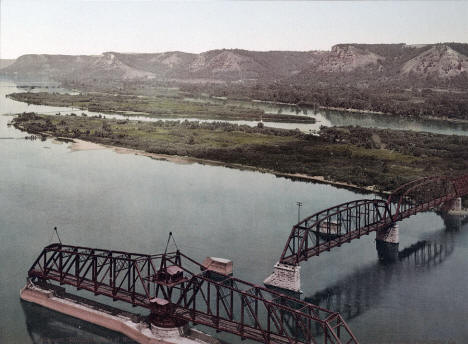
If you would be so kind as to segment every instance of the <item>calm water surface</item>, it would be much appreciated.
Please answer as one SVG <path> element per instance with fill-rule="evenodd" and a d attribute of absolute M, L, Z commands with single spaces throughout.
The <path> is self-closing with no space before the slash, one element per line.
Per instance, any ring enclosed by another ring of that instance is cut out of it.
<path fill-rule="evenodd" d="M 53 226 L 58 226 L 64 243 L 148 253 L 157 253 L 163 251 L 169 230 L 173 232 L 181 250 L 200 261 L 208 255 L 233 259 L 236 277 L 261 284 L 279 257 L 291 227 L 297 220 L 296 201 L 303 201 L 302 216 L 345 201 L 362 198 L 360 194 L 326 185 L 292 181 L 267 174 L 196 164 L 181 165 L 128 154 L 119 154 L 111 150 L 71 151 L 69 144 L 23 140 L 26 134 L 6 125 L 12 116 L 0 115 L 0 264 L 2 277 L 0 281 L 0 343 L 67 343 L 74 339 L 92 343 L 124 343 L 126 339 L 111 332 L 31 305 L 20 303 L 18 290 L 24 285 L 27 270 L 44 245 L 50 243 Z M 440 216 L 425 212 L 400 223 L 400 251 L 424 240 L 443 247 L 443 254 L 436 257 L 425 256 L 421 250 L 390 265 L 379 264 L 373 234 L 302 263 L 302 289 L 306 300 L 342 313 L 356 336 L 364 343 L 466 343 L 468 332 L 466 325 L 468 314 L 468 224 L 448 228 Z M 2 113 L 28 106 L 2 98 L 0 104 Z M 230 342 L 241 343 L 235 336 L 216 334 Z M 30 111 L 38 111 L 38 107 L 30 106 Z"/>

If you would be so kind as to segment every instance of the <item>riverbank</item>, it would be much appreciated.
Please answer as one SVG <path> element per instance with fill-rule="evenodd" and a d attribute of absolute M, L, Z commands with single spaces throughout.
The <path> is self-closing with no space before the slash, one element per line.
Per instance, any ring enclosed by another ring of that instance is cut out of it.
<path fill-rule="evenodd" d="M 13 121 L 14 126 L 31 133 L 43 133 L 51 136 L 78 139 L 104 145 L 145 152 L 155 158 L 176 159 L 180 162 L 189 160 L 193 162 L 219 164 L 236 168 L 247 168 L 286 177 L 330 183 L 350 187 L 356 187 L 369 191 L 389 191 L 406 182 L 419 177 L 437 174 L 463 174 L 468 170 L 468 137 L 442 135 L 404 131 L 381 130 L 350 127 L 342 128 L 322 128 L 319 136 L 309 135 L 293 130 L 248 127 L 225 123 L 174 122 L 170 121 L 147 122 L 127 121 L 87 117 L 38 115 L 31 112 L 17 116 Z"/>

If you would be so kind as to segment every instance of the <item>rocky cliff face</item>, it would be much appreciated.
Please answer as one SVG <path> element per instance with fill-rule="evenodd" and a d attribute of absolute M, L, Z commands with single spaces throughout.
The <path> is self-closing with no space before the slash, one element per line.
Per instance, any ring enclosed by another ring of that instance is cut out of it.
<path fill-rule="evenodd" d="M 93 56 L 44 55 L 25 55 L 20 57 L 12 64 L 0 70 L 1 74 L 27 76 L 47 76 L 55 80 L 108 79 L 118 79 L 122 80 L 145 79 L 189 81 L 201 79 L 216 81 L 256 80 L 260 82 L 267 81 L 287 81 L 293 83 L 303 83 L 311 80 L 348 83 L 397 82 L 412 80 L 431 80 L 432 84 L 451 82 L 454 78 L 459 83 L 468 82 L 468 44 L 446 43 L 431 45 L 410 46 L 403 44 L 338 44 L 329 51 L 314 51 L 304 52 L 282 51 L 257 52 L 237 49 L 227 50 L 213 50 L 198 54 L 179 52 L 170 52 L 149 54 L 108 52 Z"/>
<path fill-rule="evenodd" d="M 447 45 L 442 44 L 440 45 L 436 45 L 419 55 L 405 63 L 402 67 L 401 72 L 403 75 L 412 74 L 419 77 L 434 77 L 444 79 L 448 79 L 466 74 L 468 70 L 468 57 L 458 52 Z"/>
<path fill-rule="evenodd" d="M 337 45 L 332 47 L 330 54 L 327 54 L 316 66 L 317 70 L 321 72 L 332 73 L 349 73 L 359 68 L 363 68 L 370 65 L 380 65 L 381 61 L 385 60 L 385 57 L 379 55 L 367 50 L 351 45 Z"/>

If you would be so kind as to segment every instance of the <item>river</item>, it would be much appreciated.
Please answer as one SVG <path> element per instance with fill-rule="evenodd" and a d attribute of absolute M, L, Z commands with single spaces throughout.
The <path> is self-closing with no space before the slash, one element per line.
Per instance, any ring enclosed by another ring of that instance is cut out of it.
<path fill-rule="evenodd" d="M 180 250 L 200 261 L 207 256 L 225 257 L 234 260 L 234 272 L 237 277 L 259 284 L 271 273 L 273 264 L 278 260 L 292 225 L 297 221 L 296 201 L 303 201 L 301 213 L 305 216 L 335 204 L 365 197 L 358 193 L 328 185 L 294 181 L 264 173 L 197 164 L 178 164 L 130 154 L 121 154 L 109 149 L 74 151 L 65 142 L 24 140 L 25 133 L 8 126 L 11 115 L 0 115 L 0 260 L 1 264 L 0 297 L 2 308 L 0 315 L 0 343 L 35 343 L 56 342 L 117 343 L 130 342 L 114 333 L 20 302 L 19 290 L 25 283 L 27 270 L 44 245 L 51 243 L 53 226 L 58 226 L 62 241 L 71 244 L 148 253 L 157 253 L 164 250 L 168 233 L 172 230 Z M 464 343 L 467 337 L 468 281 L 468 223 L 457 227 L 447 227 L 439 215 L 424 212 L 400 223 L 400 251 L 424 240 L 444 247 L 443 255 L 424 259 L 422 250 L 391 265 L 378 263 L 373 234 L 302 263 L 302 280 L 303 298 L 341 313 L 361 343 Z M 31 106 L 5 99 L 4 94 L 13 92 L 10 87 L 2 87 L 0 97 L 1 113 L 29 111 L 61 111 L 55 107 Z M 215 334 L 233 343 L 240 343 L 239 338 L 224 334 Z"/>

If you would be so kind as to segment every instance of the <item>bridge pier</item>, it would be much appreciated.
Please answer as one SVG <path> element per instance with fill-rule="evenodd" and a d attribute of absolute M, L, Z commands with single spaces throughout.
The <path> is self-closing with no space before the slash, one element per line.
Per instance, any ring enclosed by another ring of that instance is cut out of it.
<path fill-rule="evenodd" d="M 450 203 L 448 211 L 451 212 L 460 212 L 462 209 L 462 198 L 460 197 L 453 199 Z"/>
<path fill-rule="evenodd" d="M 378 230 L 376 233 L 376 248 L 378 255 L 379 261 L 390 263 L 398 261 L 399 236 L 399 224 L 394 224 L 389 227 L 384 229 Z"/>
<path fill-rule="evenodd" d="M 274 270 L 272 274 L 263 281 L 265 285 L 278 288 L 283 289 L 297 293 L 301 293 L 300 286 L 300 265 L 289 265 L 278 262 L 274 266 Z"/>
<path fill-rule="evenodd" d="M 439 207 L 439 211 L 446 214 L 451 215 L 457 215 L 463 213 L 462 202 L 462 198 L 460 197 L 456 197 L 458 198 L 451 199 L 451 200 L 444 203 Z"/>
<path fill-rule="evenodd" d="M 395 223 L 389 227 L 379 230 L 376 233 L 376 240 L 379 241 L 387 243 L 398 244 L 399 242 L 399 225 Z"/>
<path fill-rule="evenodd" d="M 439 214 L 444 221 L 445 227 L 449 230 L 459 230 L 463 224 L 467 222 L 468 216 L 468 208 L 463 208 L 462 199 L 460 196 L 442 205 L 440 209 Z"/>
<path fill-rule="evenodd" d="M 160 332 L 159 328 L 184 328 L 188 322 L 173 317 L 174 309 L 174 305 L 169 301 L 165 299 L 156 297 L 150 300 L 150 314 L 148 318 L 152 326 L 155 330 Z"/>

